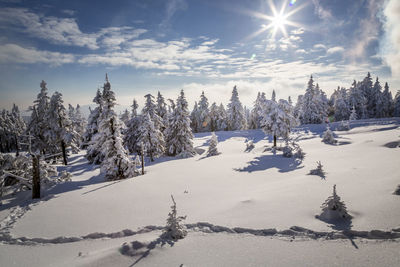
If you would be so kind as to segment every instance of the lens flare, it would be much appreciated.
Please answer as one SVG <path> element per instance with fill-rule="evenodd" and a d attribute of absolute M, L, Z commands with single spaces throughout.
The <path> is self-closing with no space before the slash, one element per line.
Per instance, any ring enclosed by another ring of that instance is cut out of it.
<path fill-rule="evenodd" d="M 296 0 L 291 0 L 289 4 L 291 6 L 293 6 L 296 2 Z"/>

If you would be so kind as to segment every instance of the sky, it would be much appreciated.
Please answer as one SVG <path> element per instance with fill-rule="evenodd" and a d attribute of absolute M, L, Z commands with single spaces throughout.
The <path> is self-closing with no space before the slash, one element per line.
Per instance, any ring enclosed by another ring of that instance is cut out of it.
<path fill-rule="evenodd" d="M 41 80 L 45 80 L 50 94 L 57 91 L 63 94 L 65 103 L 85 105 L 90 104 L 96 92 L 103 84 L 107 73 L 120 106 L 130 106 L 134 97 L 142 108 L 146 93 L 156 95 L 159 90 L 167 98 L 175 99 L 183 88 L 191 107 L 204 91 L 210 102 L 228 104 L 233 86 L 237 85 L 240 99 L 244 105 L 251 107 L 259 91 L 266 93 L 268 98 L 275 89 L 278 98 L 292 97 L 295 102 L 299 94 L 303 94 L 310 75 L 329 96 L 338 86 L 349 88 L 353 80 L 362 80 L 369 71 L 382 82 L 388 82 L 393 95 L 400 89 L 400 0 L 296 0 L 287 1 L 251 0 L 101 0 L 93 1 L 71 0 L 0 0 L 0 108 L 10 109 L 14 102 L 22 109 L 27 109 L 39 93 Z"/>

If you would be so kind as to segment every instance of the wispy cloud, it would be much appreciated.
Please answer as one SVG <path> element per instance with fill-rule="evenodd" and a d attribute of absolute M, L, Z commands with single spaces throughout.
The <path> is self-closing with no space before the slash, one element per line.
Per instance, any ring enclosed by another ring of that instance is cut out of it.
<path fill-rule="evenodd" d="M 110 47 L 119 48 L 119 45 L 123 42 L 133 39 L 146 32 L 146 30 L 140 29 L 135 29 L 131 27 L 127 27 L 115 28 L 117 27 L 104 28 L 97 32 L 91 33 L 85 33 L 81 31 L 75 19 L 73 18 L 66 18 L 48 17 L 34 13 L 25 8 L 0 8 L 0 24 L 3 29 L 8 29 L 11 27 L 15 30 L 25 33 L 31 36 L 31 37 L 43 39 L 55 44 L 70 46 L 86 47 L 92 50 L 99 49 L 101 44 Z"/>
<path fill-rule="evenodd" d="M 170 25 L 170 21 L 176 12 L 180 10 L 186 10 L 187 8 L 187 2 L 184 0 L 167 0 L 166 2 L 166 6 L 165 17 L 162 21 L 160 25 L 161 26 L 165 28 L 169 27 Z"/>
<path fill-rule="evenodd" d="M 6 44 L 4 45 L 0 45 L 0 63 L 23 63 L 27 64 L 42 63 L 46 63 L 50 65 L 57 66 L 64 64 L 71 63 L 75 61 L 75 56 L 71 54 L 66 54 L 55 52 L 44 51 L 40 51 L 34 48 L 25 48 L 15 44 Z"/>
<path fill-rule="evenodd" d="M 326 53 L 327 51 L 327 55 L 328 54 L 342 53 L 346 50 L 344 48 L 340 46 L 335 46 L 337 47 L 332 47 L 328 49 L 327 49 Z"/>

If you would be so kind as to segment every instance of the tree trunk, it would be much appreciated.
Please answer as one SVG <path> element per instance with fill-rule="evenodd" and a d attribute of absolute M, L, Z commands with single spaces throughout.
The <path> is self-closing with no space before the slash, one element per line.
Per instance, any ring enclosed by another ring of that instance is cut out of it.
<path fill-rule="evenodd" d="M 19 156 L 19 145 L 17 136 L 15 133 L 14 137 L 15 135 L 15 139 L 16 151 L 16 156 Z"/>
<path fill-rule="evenodd" d="M 275 134 L 274 137 L 274 147 L 276 147 L 277 138 Z"/>
<path fill-rule="evenodd" d="M 32 182 L 32 199 L 39 198 L 40 198 L 40 175 L 39 156 L 37 155 L 32 155 L 33 173 L 32 172 L 33 177 Z"/>
<path fill-rule="evenodd" d="M 63 157 L 64 165 L 67 165 L 67 160 L 66 147 L 64 141 L 61 141 L 61 145 L 62 153 Z"/>
<path fill-rule="evenodd" d="M 142 175 L 144 175 L 144 153 L 142 149 L 141 158 L 142 171 Z"/>

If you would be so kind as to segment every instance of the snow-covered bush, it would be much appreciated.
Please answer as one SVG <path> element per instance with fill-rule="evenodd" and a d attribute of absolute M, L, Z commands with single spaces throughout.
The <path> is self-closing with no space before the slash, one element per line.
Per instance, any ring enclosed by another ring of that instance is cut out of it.
<path fill-rule="evenodd" d="M 321 206 L 322 210 L 322 213 L 318 216 L 316 217 L 324 221 L 328 221 L 344 220 L 351 219 L 351 215 L 348 214 L 347 211 L 345 204 L 336 193 L 336 185 L 334 185 L 333 188 L 333 192 L 332 196 L 329 196 L 326 200 Z"/>
<path fill-rule="evenodd" d="M 400 195 L 400 186 L 399 184 L 397 188 L 394 192 L 395 195 Z"/>
<path fill-rule="evenodd" d="M 282 150 L 283 154 L 284 157 L 288 157 L 288 158 L 292 157 L 300 159 L 303 159 L 305 155 L 305 154 L 297 142 L 293 141 L 287 141 L 285 146 L 284 146 Z"/>
<path fill-rule="evenodd" d="M 255 146 L 253 140 L 247 140 L 246 145 L 246 150 L 244 151 L 248 152 L 252 150 L 252 148 L 253 150 Z"/>
<path fill-rule="evenodd" d="M 337 130 L 340 131 L 346 131 L 350 130 L 350 128 L 349 121 L 344 121 L 342 120 L 337 127 Z"/>
<path fill-rule="evenodd" d="M 326 143 L 327 144 L 331 144 L 333 145 L 337 143 L 337 141 L 334 136 L 333 132 L 331 131 L 329 127 L 327 127 L 327 130 L 323 133 L 322 138 L 322 142 Z"/>
<path fill-rule="evenodd" d="M 207 154 L 207 156 L 214 156 L 220 154 L 217 149 L 218 141 L 217 137 L 213 131 L 209 142 L 209 146 Z"/>
<path fill-rule="evenodd" d="M 171 210 L 169 214 L 168 213 L 167 223 L 164 230 L 164 237 L 170 238 L 171 239 L 176 240 L 184 238 L 187 234 L 186 228 L 182 223 L 182 221 L 186 219 L 186 216 L 177 216 L 176 202 L 175 201 L 173 195 L 171 195 L 171 197 L 173 204 L 171 207 Z"/>
<path fill-rule="evenodd" d="M 323 166 L 320 161 L 317 161 L 317 168 L 315 169 L 310 170 L 309 175 L 316 175 L 322 177 L 320 178 L 325 178 L 325 172 L 322 168 Z"/>

